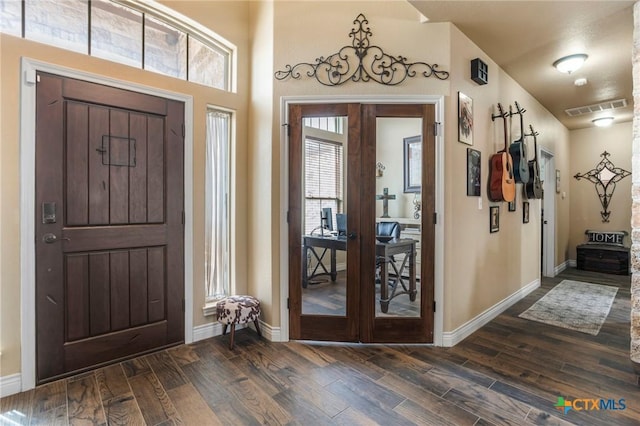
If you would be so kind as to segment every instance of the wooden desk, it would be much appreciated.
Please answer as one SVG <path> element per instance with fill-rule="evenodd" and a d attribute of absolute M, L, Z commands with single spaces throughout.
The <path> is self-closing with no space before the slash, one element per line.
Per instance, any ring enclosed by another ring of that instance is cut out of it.
<path fill-rule="evenodd" d="M 412 239 L 398 239 L 386 243 L 376 242 L 376 262 L 380 267 L 381 287 L 380 302 L 382 312 L 387 312 L 389 303 L 392 299 L 402 294 L 408 294 L 411 301 L 415 301 L 417 293 L 416 286 L 416 241 Z M 337 275 L 336 266 L 336 251 L 347 251 L 347 237 L 304 235 L 303 240 L 302 284 L 305 289 L 312 278 L 323 275 L 329 275 L 332 281 L 336 280 Z M 310 275 L 308 270 L 307 259 L 310 253 L 318 262 Z M 390 291 L 388 286 L 390 274 L 388 265 L 391 265 L 395 280 Z M 322 260 L 328 249 L 330 253 L 330 267 L 328 270 Z M 398 267 L 393 261 L 393 256 L 401 254 L 406 255 Z M 408 265 L 409 277 L 403 279 L 401 271 Z M 319 255 L 315 249 L 323 249 Z M 405 279 L 409 281 L 408 288 L 405 283 Z"/>

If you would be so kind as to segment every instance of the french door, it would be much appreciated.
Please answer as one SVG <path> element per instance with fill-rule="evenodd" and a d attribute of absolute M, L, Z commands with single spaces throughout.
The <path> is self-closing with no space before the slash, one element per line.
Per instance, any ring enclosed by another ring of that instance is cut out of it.
<path fill-rule="evenodd" d="M 433 342 L 433 283 L 435 156 L 435 109 L 433 105 L 411 104 L 296 104 L 289 107 L 289 277 L 290 339 L 374 342 Z M 392 235 L 381 235 L 392 229 Z"/>

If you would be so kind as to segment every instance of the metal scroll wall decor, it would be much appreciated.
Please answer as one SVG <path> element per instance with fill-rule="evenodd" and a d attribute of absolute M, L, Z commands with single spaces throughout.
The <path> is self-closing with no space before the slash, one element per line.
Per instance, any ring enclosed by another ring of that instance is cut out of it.
<path fill-rule="evenodd" d="M 573 177 L 579 180 L 585 178 L 594 184 L 603 209 L 601 212 L 602 222 L 609 222 L 609 217 L 611 213 L 608 209 L 617 182 L 630 175 L 632 173 L 616 166 L 608 159 L 609 153 L 605 151 L 600 155 L 604 158 L 599 162 L 595 168 L 583 174 L 578 173 Z"/>
<path fill-rule="evenodd" d="M 344 46 L 337 52 L 325 57 L 316 58 L 315 63 L 300 63 L 293 65 L 286 65 L 284 70 L 277 71 L 274 76 L 278 80 L 284 80 L 288 78 L 300 79 L 305 71 L 308 77 L 315 77 L 318 82 L 326 86 L 340 86 L 348 81 L 359 82 L 375 81 L 380 84 L 392 86 L 400 84 L 408 77 L 415 77 L 419 73 L 426 78 L 433 76 L 441 80 L 447 80 L 450 72 L 439 70 L 437 64 L 432 65 L 422 62 L 407 62 L 407 58 L 400 56 L 392 56 L 384 52 L 380 47 L 370 44 L 369 37 L 373 35 L 368 25 L 368 21 L 362 13 L 352 23 L 357 26 L 350 31 L 349 37 L 353 39 L 351 46 Z"/>

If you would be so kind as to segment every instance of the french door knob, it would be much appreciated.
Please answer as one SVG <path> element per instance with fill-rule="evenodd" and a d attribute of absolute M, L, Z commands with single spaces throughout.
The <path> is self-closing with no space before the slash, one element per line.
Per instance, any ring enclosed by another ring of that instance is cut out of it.
<path fill-rule="evenodd" d="M 348 234 L 348 238 L 351 240 L 352 240 L 356 239 L 357 235 L 356 233 L 352 232 Z"/>

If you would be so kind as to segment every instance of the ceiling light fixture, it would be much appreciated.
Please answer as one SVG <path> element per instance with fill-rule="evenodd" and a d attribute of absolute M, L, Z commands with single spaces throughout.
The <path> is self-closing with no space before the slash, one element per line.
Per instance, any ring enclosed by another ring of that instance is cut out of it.
<path fill-rule="evenodd" d="M 580 68 L 584 63 L 588 57 L 586 54 L 574 54 L 559 59 L 554 62 L 553 65 L 558 71 L 565 73 L 570 74 Z"/>
<path fill-rule="evenodd" d="M 605 127 L 609 126 L 613 123 L 614 119 L 613 117 L 603 117 L 592 120 L 593 124 L 598 127 Z"/>

